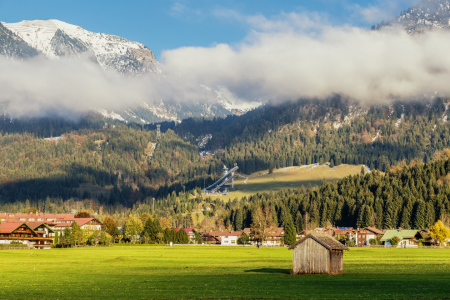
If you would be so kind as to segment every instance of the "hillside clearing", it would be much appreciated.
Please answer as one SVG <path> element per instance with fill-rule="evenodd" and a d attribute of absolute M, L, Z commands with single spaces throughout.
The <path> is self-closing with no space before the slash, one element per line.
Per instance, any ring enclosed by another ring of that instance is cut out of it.
<path fill-rule="evenodd" d="M 223 196 L 215 197 L 227 201 L 236 198 L 240 199 L 245 196 L 251 196 L 252 194 L 290 189 L 298 189 L 302 184 L 306 188 L 309 184 L 313 185 L 320 185 L 324 180 L 329 181 L 335 181 L 340 180 L 346 176 L 359 174 L 363 165 L 348 165 L 344 164 L 331 168 L 325 164 L 320 166 L 314 165 L 290 167 L 279 169 L 275 169 L 272 174 L 268 174 L 268 170 L 257 172 L 247 176 L 240 173 L 235 182 L 236 191 Z"/>

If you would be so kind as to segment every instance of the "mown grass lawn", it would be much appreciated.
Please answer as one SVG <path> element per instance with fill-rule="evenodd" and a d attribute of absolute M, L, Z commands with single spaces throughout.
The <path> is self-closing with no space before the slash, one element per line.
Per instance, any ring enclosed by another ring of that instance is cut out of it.
<path fill-rule="evenodd" d="M 263 298 L 286 299 L 290 298 L 341 299 L 450 299 L 450 249 L 351 249 L 344 257 L 344 274 L 332 276 L 318 275 L 289 276 L 292 263 L 292 252 L 284 248 L 200 247 L 132 246 L 116 247 L 39 250 L 0 250 L 0 299 L 124 299 L 183 298 L 240 299 Z"/>

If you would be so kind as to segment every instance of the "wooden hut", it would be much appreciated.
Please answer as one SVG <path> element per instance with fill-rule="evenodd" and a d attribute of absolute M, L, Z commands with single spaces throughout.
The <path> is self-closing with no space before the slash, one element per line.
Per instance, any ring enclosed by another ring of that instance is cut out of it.
<path fill-rule="evenodd" d="M 290 247 L 289 250 L 293 249 L 293 274 L 338 274 L 343 272 L 343 250 L 349 250 L 348 248 L 329 235 L 319 234 L 309 234 Z"/>

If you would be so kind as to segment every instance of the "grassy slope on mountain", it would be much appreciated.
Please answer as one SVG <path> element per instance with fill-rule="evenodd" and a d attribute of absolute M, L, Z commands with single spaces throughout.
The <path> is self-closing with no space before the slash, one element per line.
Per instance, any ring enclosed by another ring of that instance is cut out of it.
<path fill-rule="evenodd" d="M 274 170 L 272 174 L 268 174 L 269 169 L 254 173 L 245 178 L 238 176 L 239 179 L 235 180 L 235 186 L 236 190 L 226 195 L 218 197 L 213 197 L 223 200 L 228 200 L 236 198 L 249 197 L 254 194 L 261 193 L 267 193 L 271 191 L 277 192 L 281 190 L 296 189 L 303 185 L 305 188 L 309 185 L 318 186 L 325 181 L 335 181 L 340 180 L 350 175 L 355 175 L 361 173 L 362 165 L 343 165 L 345 164 L 331 168 L 327 165 L 317 166 L 313 165 L 297 167 L 290 167 Z"/>

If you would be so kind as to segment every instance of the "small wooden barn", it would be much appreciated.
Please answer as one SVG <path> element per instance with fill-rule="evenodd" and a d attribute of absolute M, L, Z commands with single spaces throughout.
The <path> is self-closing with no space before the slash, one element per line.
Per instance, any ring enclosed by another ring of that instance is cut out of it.
<path fill-rule="evenodd" d="M 349 250 L 348 248 L 329 235 L 319 234 L 309 234 L 290 247 L 289 250 L 293 249 L 293 274 L 338 274 L 343 272 L 343 250 Z"/>

